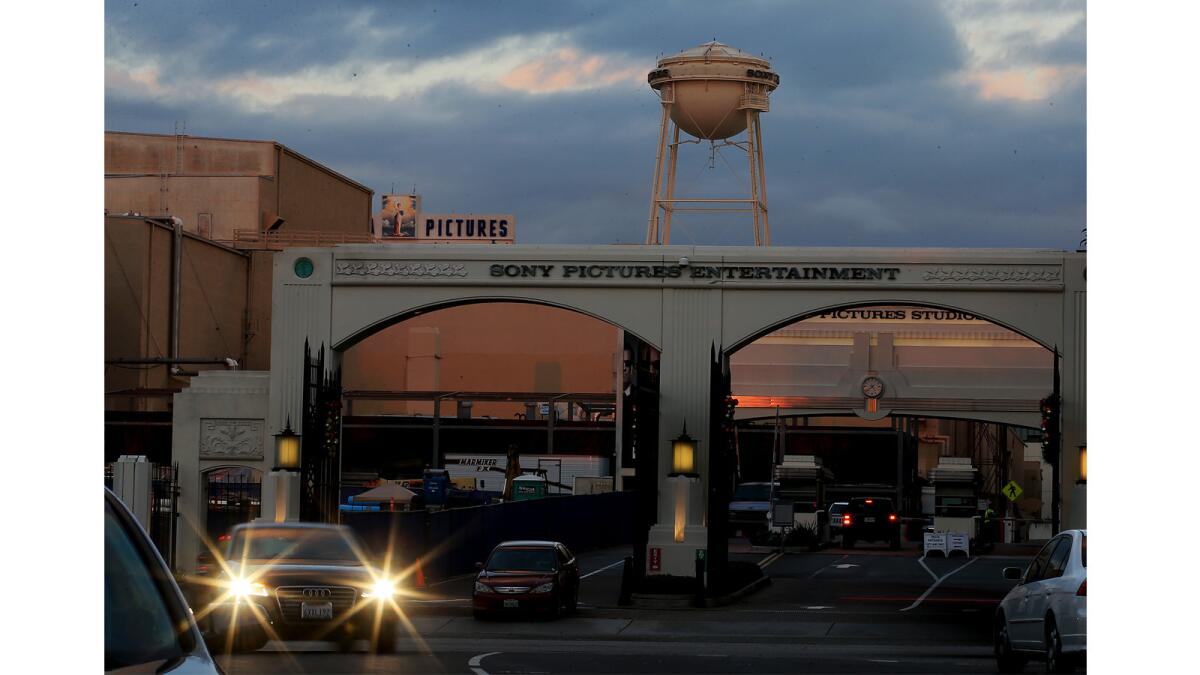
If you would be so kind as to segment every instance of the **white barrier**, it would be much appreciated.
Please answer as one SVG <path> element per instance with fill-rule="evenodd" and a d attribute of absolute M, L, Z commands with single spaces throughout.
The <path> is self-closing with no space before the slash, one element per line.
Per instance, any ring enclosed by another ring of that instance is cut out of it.
<path fill-rule="evenodd" d="M 943 555 L 948 557 L 952 551 L 959 550 L 969 557 L 970 553 L 968 536 L 964 533 L 954 533 L 937 532 L 924 534 L 924 550 L 927 554 L 931 551 L 942 551 Z"/>

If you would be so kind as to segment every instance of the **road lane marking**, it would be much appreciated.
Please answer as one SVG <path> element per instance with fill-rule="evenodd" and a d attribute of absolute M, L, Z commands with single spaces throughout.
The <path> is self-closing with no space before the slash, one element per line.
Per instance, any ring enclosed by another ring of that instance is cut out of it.
<path fill-rule="evenodd" d="M 621 559 L 605 567 L 596 570 L 587 574 L 581 576 L 580 579 L 585 579 L 591 576 L 615 567 L 624 563 L 624 559 Z"/>
<path fill-rule="evenodd" d="M 758 562 L 759 569 L 764 569 L 775 562 L 782 557 L 783 554 L 779 552 L 775 552 Z"/>
<path fill-rule="evenodd" d="M 924 562 L 925 556 L 923 555 L 918 561 L 921 566 L 932 576 L 935 582 L 938 580 L 938 575 L 931 570 Z"/>
<path fill-rule="evenodd" d="M 456 581 L 475 576 L 478 572 L 473 572 L 454 576 L 431 584 L 427 584 L 427 587 L 431 588 Z"/>
<path fill-rule="evenodd" d="M 909 606 L 898 611 L 908 611 L 915 608 L 920 605 L 922 601 L 932 593 L 944 580 L 978 560 L 978 558 L 971 558 L 968 562 L 938 578 L 928 589 Z"/>
<path fill-rule="evenodd" d="M 832 567 L 835 563 L 823 567 L 817 570 L 807 579 L 812 580 L 822 572 Z M 848 554 L 844 554 L 839 560 L 839 562 L 843 561 L 850 556 Z"/>
<path fill-rule="evenodd" d="M 502 653 L 500 652 L 488 652 L 471 657 L 468 662 L 468 665 L 475 675 L 489 675 L 489 673 L 480 667 L 482 659 L 494 655 Z"/>

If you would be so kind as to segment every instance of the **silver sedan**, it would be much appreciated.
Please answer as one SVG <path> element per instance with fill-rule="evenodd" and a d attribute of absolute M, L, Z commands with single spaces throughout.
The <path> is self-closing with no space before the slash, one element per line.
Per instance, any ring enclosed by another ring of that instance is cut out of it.
<path fill-rule="evenodd" d="M 1045 661 L 1047 672 L 1071 672 L 1086 660 L 1086 620 L 1087 530 L 1069 530 L 1056 535 L 1044 546 L 1026 569 L 1011 567 L 1004 570 L 1005 578 L 1021 581 L 1006 596 L 997 610 L 994 633 L 994 648 L 999 670 L 1003 672 L 1019 672 L 1029 658 L 1039 658 Z"/>

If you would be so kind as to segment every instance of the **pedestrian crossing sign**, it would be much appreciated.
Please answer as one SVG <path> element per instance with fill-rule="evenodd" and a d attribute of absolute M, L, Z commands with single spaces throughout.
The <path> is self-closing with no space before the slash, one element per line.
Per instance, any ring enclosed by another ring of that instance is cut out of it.
<path fill-rule="evenodd" d="M 1023 490 L 1015 481 L 1011 480 L 1002 488 L 1002 492 L 1010 501 L 1015 502 L 1019 496 L 1023 493 Z"/>

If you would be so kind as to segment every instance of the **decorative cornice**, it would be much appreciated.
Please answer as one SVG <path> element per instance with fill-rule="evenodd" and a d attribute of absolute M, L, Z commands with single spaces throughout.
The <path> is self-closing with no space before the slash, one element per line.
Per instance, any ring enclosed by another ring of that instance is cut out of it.
<path fill-rule="evenodd" d="M 997 267 L 949 268 L 939 267 L 932 270 L 925 271 L 924 276 L 925 281 L 1016 283 L 1039 282 L 1056 283 L 1062 280 L 1062 268 Z"/>
<path fill-rule="evenodd" d="M 399 277 L 464 277 L 468 275 L 465 264 L 457 263 L 415 263 L 372 261 L 338 261 L 335 268 L 336 274 L 340 276 L 376 276 Z"/>

